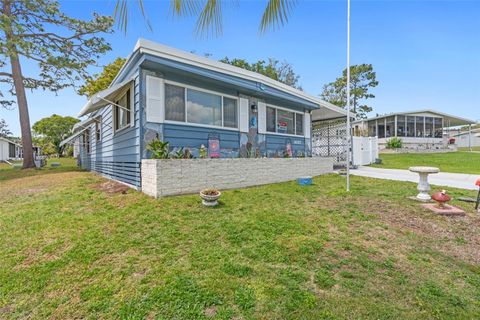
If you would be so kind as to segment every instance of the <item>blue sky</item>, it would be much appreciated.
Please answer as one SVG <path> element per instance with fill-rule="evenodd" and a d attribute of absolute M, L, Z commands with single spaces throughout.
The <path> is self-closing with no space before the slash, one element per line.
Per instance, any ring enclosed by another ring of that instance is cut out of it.
<path fill-rule="evenodd" d="M 480 1 L 421 1 L 396 0 L 372 1 L 352 0 L 351 64 L 372 63 L 377 74 L 379 86 L 372 90 L 376 97 L 368 102 L 375 109 L 372 114 L 428 108 L 458 115 L 480 121 L 480 106 L 478 96 L 480 89 Z M 167 1 L 146 1 L 147 12 L 153 27 L 153 32 L 149 31 L 137 11 L 133 10 L 127 34 L 118 31 L 106 37 L 114 49 L 103 57 L 100 63 L 106 64 L 118 56 L 127 56 L 132 50 L 138 37 L 142 37 L 184 50 L 212 54 L 212 58 L 237 57 L 253 61 L 272 57 L 292 63 L 296 72 L 300 75 L 300 83 L 305 91 L 314 95 L 320 94 L 323 85 L 337 78 L 345 66 L 346 54 L 346 0 L 298 1 L 287 26 L 259 36 L 258 26 L 266 1 L 248 1 L 238 0 L 238 5 L 226 4 L 223 12 L 224 30 L 221 37 L 199 37 L 194 34 L 195 18 L 172 18 Z M 75 116 L 86 101 L 85 97 L 78 96 L 73 89 L 66 89 L 56 94 L 40 91 L 28 93 L 31 123 L 54 113 Z M 78 1 L 61 1 L 63 10 L 69 15 L 80 18 L 87 18 L 95 11 L 102 14 L 111 14 L 116 0 Z M 18 111 L 1 109 L 0 117 L 5 119 L 15 135 L 19 135 Z M 24 68 L 27 73 L 34 69 L 25 61 Z M 92 68 L 92 73 L 99 72 L 100 68 Z"/>

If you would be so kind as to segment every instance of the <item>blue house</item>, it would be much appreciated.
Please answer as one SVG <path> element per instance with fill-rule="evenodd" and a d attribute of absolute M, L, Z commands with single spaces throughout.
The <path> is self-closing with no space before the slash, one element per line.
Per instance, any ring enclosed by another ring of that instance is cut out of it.
<path fill-rule="evenodd" d="M 193 157 L 198 157 L 202 144 L 212 156 L 223 158 L 256 157 L 311 157 L 311 129 L 312 117 L 317 120 L 346 117 L 343 110 L 294 88 L 256 73 L 149 41 L 141 38 L 109 88 L 92 96 L 78 116 L 87 118 L 75 126 L 73 135 L 63 142 L 76 145 L 79 161 L 82 167 L 137 188 L 141 187 L 141 160 L 151 158 L 146 146 L 154 138 L 169 142 L 170 150 L 188 149 Z"/>

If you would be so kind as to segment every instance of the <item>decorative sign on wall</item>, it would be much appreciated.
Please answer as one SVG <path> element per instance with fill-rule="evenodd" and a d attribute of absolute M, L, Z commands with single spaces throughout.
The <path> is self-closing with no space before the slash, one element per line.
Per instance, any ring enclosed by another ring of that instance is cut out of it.
<path fill-rule="evenodd" d="M 250 118 L 250 128 L 257 128 L 257 117 L 256 115 L 252 115 Z"/>
<path fill-rule="evenodd" d="M 220 139 L 218 134 L 209 134 L 208 141 L 208 156 L 211 158 L 220 158 Z"/>
<path fill-rule="evenodd" d="M 290 140 L 287 140 L 286 148 L 286 152 L 289 157 L 292 157 L 293 155 L 293 151 L 292 146 Z"/>

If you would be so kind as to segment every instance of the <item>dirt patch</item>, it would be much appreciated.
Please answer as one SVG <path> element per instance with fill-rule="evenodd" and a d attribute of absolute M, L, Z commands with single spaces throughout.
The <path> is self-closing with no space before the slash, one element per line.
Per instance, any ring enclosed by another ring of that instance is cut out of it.
<path fill-rule="evenodd" d="M 204 311 L 205 316 L 208 317 L 214 317 L 217 313 L 217 307 L 215 306 L 211 306 L 213 307 L 206 308 Z"/>
<path fill-rule="evenodd" d="M 457 217 L 449 217 L 437 215 L 428 211 L 417 204 L 404 203 L 406 204 L 400 207 L 396 202 L 389 201 L 367 200 L 363 199 L 358 201 L 358 205 L 368 209 L 368 213 L 378 215 L 382 222 L 403 232 L 408 231 L 412 232 L 425 238 L 430 246 L 446 254 L 470 263 L 476 264 L 480 263 L 480 250 L 477 249 L 480 245 L 480 216 L 473 214 Z"/>
<path fill-rule="evenodd" d="M 36 187 L 34 188 L 32 188 L 20 189 L 10 194 L 18 196 L 24 195 L 28 195 L 40 193 L 44 192 L 48 190 L 48 188 Z"/>
<path fill-rule="evenodd" d="M 126 194 L 130 187 L 127 186 L 123 184 L 113 181 L 106 181 L 95 186 L 95 189 L 104 192 L 108 194 L 118 194 L 116 193 Z"/>

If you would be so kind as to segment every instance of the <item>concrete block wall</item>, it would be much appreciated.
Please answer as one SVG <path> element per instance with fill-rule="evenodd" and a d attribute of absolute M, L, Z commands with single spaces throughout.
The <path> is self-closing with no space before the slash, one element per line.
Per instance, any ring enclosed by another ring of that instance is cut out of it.
<path fill-rule="evenodd" d="M 327 158 L 308 157 L 306 158 L 258 158 L 254 159 L 248 158 L 214 159 L 180 159 L 158 160 L 150 159 L 142 160 L 141 174 L 142 178 L 142 191 L 147 194 L 156 198 L 169 195 L 188 194 L 196 193 L 205 188 L 216 188 L 222 190 L 252 186 L 294 180 L 300 177 L 315 176 L 333 172 L 333 159 Z"/>

